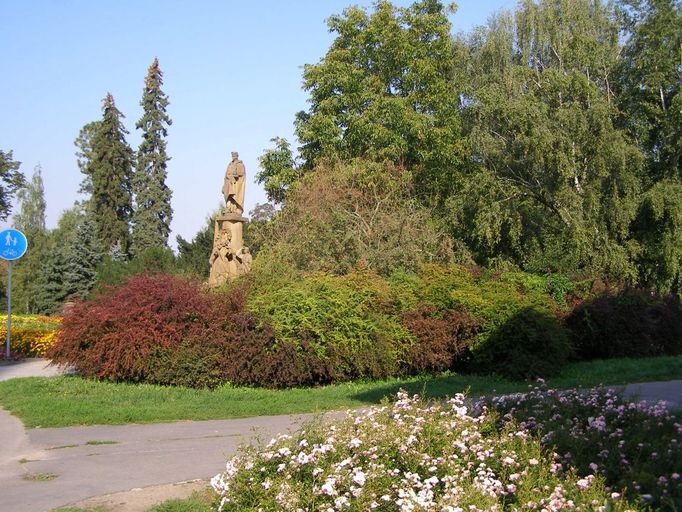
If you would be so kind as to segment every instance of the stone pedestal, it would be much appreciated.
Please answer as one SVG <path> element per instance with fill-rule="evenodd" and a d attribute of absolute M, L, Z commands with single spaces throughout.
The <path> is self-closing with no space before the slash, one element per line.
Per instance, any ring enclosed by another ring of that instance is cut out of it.
<path fill-rule="evenodd" d="M 243 224 L 249 220 L 236 213 L 224 213 L 215 219 L 213 251 L 209 259 L 210 267 L 210 273 L 208 283 L 209 287 L 217 287 L 249 271 L 251 264 L 251 255 L 249 249 L 243 245 Z"/>

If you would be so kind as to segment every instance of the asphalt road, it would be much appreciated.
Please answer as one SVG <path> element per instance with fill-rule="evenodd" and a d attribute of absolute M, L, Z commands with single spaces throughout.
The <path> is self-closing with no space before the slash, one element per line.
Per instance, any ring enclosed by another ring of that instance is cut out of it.
<path fill-rule="evenodd" d="M 0 409 L 0 512 L 38 512 L 73 503 L 95 496 L 144 487 L 198 479 L 208 479 L 222 470 L 227 459 L 234 454 L 239 445 L 261 437 L 268 441 L 275 434 L 297 429 L 311 415 L 289 416 L 272 416 L 238 419 L 139 425 L 25 429 L 17 418 Z M 682 408 L 682 380 L 629 385 L 623 388 L 625 395 L 651 401 L 666 400 L 671 407 Z M 57 374 L 56 368 L 46 366 L 46 361 L 29 361 L 20 364 L 0 365 L 0 379 Z"/>

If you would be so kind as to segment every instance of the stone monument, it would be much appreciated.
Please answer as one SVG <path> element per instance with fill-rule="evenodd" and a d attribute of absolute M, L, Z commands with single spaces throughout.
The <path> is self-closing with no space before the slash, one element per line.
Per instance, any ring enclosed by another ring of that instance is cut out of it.
<path fill-rule="evenodd" d="M 242 274 L 249 272 L 252 260 L 249 248 L 243 245 L 243 226 L 247 219 L 243 217 L 245 181 L 246 175 L 244 163 L 239 159 L 237 152 L 231 152 L 232 159 L 226 170 L 222 191 L 225 199 L 226 208 L 215 220 L 213 249 L 209 259 L 210 271 L 208 283 L 209 287 L 217 287 Z"/>

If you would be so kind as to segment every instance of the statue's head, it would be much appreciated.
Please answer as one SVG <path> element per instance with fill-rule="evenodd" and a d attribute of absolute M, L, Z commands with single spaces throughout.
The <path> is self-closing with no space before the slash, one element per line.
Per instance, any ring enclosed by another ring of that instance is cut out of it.
<path fill-rule="evenodd" d="M 231 156 L 233 160 L 239 159 L 238 158 L 238 152 L 233 152 L 235 151 L 231 152 Z"/>

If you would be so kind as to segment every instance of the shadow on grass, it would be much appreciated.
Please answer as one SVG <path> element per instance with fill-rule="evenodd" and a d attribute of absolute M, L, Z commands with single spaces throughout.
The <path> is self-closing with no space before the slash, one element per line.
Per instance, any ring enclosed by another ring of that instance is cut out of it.
<path fill-rule="evenodd" d="M 385 398 L 393 399 L 401 389 L 411 394 L 418 394 L 423 397 L 438 399 L 451 397 L 458 393 L 464 393 L 470 396 L 478 396 L 490 394 L 515 392 L 527 389 L 528 383 L 515 383 L 493 376 L 466 375 L 451 373 L 400 381 L 393 381 L 387 382 L 383 385 L 378 385 L 375 381 L 371 387 L 353 394 L 352 398 L 357 401 L 369 404 L 378 404 Z"/>

